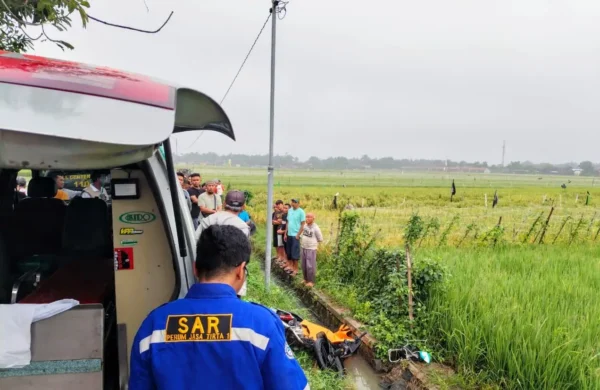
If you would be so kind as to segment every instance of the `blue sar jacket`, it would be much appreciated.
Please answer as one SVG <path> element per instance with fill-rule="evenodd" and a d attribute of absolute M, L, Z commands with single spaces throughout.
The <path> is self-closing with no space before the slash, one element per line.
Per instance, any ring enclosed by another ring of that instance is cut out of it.
<path fill-rule="evenodd" d="M 223 284 L 194 284 L 185 298 L 168 303 L 152 311 L 142 324 L 134 340 L 131 353 L 131 362 L 129 390 L 155 390 L 212 389 L 224 390 L 235 389 L 255 389 L 310 390 L 307 380 L 285 339 L 283 326 L 277 316 L 265 307 L 240 300 L 231 286 Z"/>

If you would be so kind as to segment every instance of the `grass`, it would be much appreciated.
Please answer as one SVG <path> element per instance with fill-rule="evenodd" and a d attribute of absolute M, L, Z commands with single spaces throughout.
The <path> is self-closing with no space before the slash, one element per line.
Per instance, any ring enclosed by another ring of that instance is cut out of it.
<path fill-rule="evenodd" d="M 600 258 L 595 244 L 600 230 L 600 191 L 592 178 L 546 176 L 484 175 L 403 174 L 396 172 L 322 172 L 276 171 L 275 198 L 300 197 L 305 210 L 315 212 L 326 241 L 319 254 L 319 261 L 327 261 L 336 244 L 338 212 L 329 208 L 334 194 L 339 191 L 338 201 L 352 203 L 377 234 L 377 246 L 398 247 L 402 245 L 402 232 L 410 216 L 416 212 L 433 227 L 423 241 L 417 244 L 415 256 L 438 258 L 450 274 L 443 288 L 436 292 L 428 308 L 436 318 L 428 332 L 428 343 L 435 348 L 432 352 L 454 366 L 462 375 L 452 383 L 441 381 L 444 388 L 567 389 L 600 389 Z M 239 188 L 251 190 L 255 195 L 250 210 L 258 224 L 264 224 L 266 217 L 265 170 L 202 168 L 198 169 L 207 177 L 216 177 Z M 317 279 L 317 285 L 347 307 L 356 308 L 370 304 L 349 286 L 327 285 L 327 281 Z M 503 230 L 494 230 L 499 245 L 492 247 L 482 239 L 498 222 L 501 216 Z M 551 206 L 555 208 L 542 245 L 537 244 Z M 457 195 L 453 202 L 448 201 L 451 180 L 456 179 Z M 500 197 L 499 207 L 491 208 L 491 202 L 496 188 Z M 591 205 L 585 206 L 586 190 L 591 192 Z M 454 219 L 454 228 L 446 232 Z M 559 188 L 562 183 L 567 184 L 567 189 Z M 483 203 L 487 193 L 488 207 Z"/>
<path fill-rule="evenodd" d="M 258 258 L 253 260 L 249 265 L 248 295 L 246 299 L 267 306 L 296 312 L 303 317 L 310 317 L 310 313 L 305 309 L 301 308 L 293 293 L 284 289 L 276 284 L 272 283 L 271 287 L 267 293 L 264 284 L 264 273 L 260 267 Z M 306 373 L 311 389 L 316 390 L 341 390 L 354 388 L 349 378 L 342 378 L 332 372 L 323 371 L 318 368 L 312 355 L 304 351 L 295 351 L 296 358 Z"/>
<path fill-rule="evenodd" d="M 575 249 L 551 247 L 462 250 L 442 250 L 425 251 L 427 255 L 440 257 L 453 273 L 446 290 L 434 298 L 432 308 L 437 314 L 436 323 L 439 327 L 431 332 L 454 365 L 466 371 L 483 372 L 486 380 L 513 389 L 600 389 L 600 321 L 600 298 L 598 294 L 600 287 L 600 260 L 594 246 L 581 246 Z"/>
<path fill-rule="evenodd" d="M 388 247 L 403 245 L 399 233 L 404 229 L 410 216 L 416 212 L 432 223 L 439 223 L 439 230 L 430 233 L 419 246 L 434 247 L 439 245 L 443 232 L 455 221 L 444 241 L 450 246 L 478 246 L 481 238 L 502 219 L 503 232 L 502 240 L 512 244 L 520 244 L 524 241 L 532 242 L 538 236 L 552 206 L 554 210 L 544 240 L 548 244 L 554 243 L 565 245 L 581 242 L 594 242 L 600 239 L 600 213 L 595 207 L 600 204 L 600 180 L 584 177 L 576 177 L 517 175 L 505 175 L 418 173 L 354 171 L 350 172 L 297 171 L 276 171 L 274 198 L 288 200 L 299 196 L 303 209 L 317 213 L 317 220 L 327 240 L 331 240 L 337 230 L 338 212 L 330 208 L 335 194 L 339 192 L 338 205 L 351 204 L 377 231 L 380 245 Z M 249 210 L 255 221 L 262 225 L 266 220 L 266 176 L 263 169 L 191 167 L 203 174 L 205 179 L 219 177 L 226 185 L 254 192 L 254 197 Z M 453 178 L 456 182 L 457 194 L 450 203 L 450 188 Z M 492 199 L 498 189 L 499 205 L 492 209 Z M 587 190 L 591 195 L 591 205 L 585 206 Z M 541 214 L 541 219 L 529 236 L 530 229 Z M 560 184 L 566 184 L 568 189 L 562 189 Z"/>

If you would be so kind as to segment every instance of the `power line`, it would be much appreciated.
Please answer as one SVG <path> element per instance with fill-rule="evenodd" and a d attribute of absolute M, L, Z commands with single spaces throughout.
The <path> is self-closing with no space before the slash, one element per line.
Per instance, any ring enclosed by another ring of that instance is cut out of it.
<path fill-rule="evenodd" d="M 242 70 L 244 66 L 255 46 L 263 31 L 271 16 L 271 12 L 265 21 L 256 38 L 254 42 L 250 48 L 246 56 L 239 69 L 222 99 L 221 98 L 220 104 L 222 104 L 223 103 L 234 84 Z"/>
<path fill-rule="evenodd" d="M 144 33 L 152 34 L 160 32 L 170 20 L 174 12 L 172 10 L 168 17 L 162 25 L 158 29 L 154 30 L 145 30 L 109 22 L 103 20 L 86 13 L 86 17 L 94 21 L 113 27 Z M 52 24 L 48 22 L 42 23 L 35 23 L 29 22 L 21 18 L 11 10 L 4 0 L 0 0 L 0 3 L 14 20 L 15 20 L 21 25 L 38 27 L 39 26 L 43 27 L 45 23 L 46 24 Z M 35 39 L 31 38 L 28 34 L 23 31 L 31 40 L 35 40 L 39 39 L 43 35 L 51 41 L 56 42 L 47 36 L 47 34 L 43 31 L 41 35 Z M 147 4 L 144 0 L 147 10 L 149 11 Z M 68 17 L 73 12 L 71 12 L 66 16 Z"/>
<path fill-rule="evenodd" d="M 172 10 L 168 17 L 162 25 L 158 29 L 154 30 L 145 30 L 118 24 L 113 23 L 102 20 L 92 16 L 92 15 L 87 14 L 88 18 L 99 23 L 105 24 L 105 25 L 118 28 L 125 29 L 138 32 L 152 34 L 160 32 L 170 20 L 174 12 Z"/>
<path fill-rule="evenodd" d="M 271 12 L 270 12 L 254 41 L 242 63 L 238 70 L 236 74 L 225 93 L 219 104 L 222 105 L 240 74 L 255 46 L 259 39 L 271 16 Z M 201 138 L 205 131 L 201 131 L 197 138 L 186 148 L 189 149 Z"/>

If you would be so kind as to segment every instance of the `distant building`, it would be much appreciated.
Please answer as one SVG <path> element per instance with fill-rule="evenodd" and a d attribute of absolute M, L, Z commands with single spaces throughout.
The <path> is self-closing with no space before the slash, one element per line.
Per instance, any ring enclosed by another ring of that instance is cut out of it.
<path fill-rule="evenodd" d="M 584 169 L 578 168 L 573 168 L 572 170 L 574 175 L 576 176 L 580 176 L 583 170 Z"/>

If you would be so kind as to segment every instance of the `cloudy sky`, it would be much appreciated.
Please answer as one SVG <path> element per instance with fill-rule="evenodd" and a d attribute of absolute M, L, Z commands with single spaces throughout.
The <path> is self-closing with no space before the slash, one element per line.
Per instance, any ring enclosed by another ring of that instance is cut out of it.
<path fill-rule="evenodd" d="M 600 162 L 600 2 L 596 0 L 400 0 L 384 2 L 349 0 L 290 0 L 286 18 L 278 22 L 276 118 L 275 153 L 304 157 L 334 155 L 409 158 L 449 158 L 455 160 L 500 162 L 502 141 L 507 141 L 507 161 L 528 159 L 553 162 L 591 160 Z M 220 101 L 267 16 L 270 4 L 269 0 L 146 0 L 148 12 L 143 0 L 92 0 L 91 16 L 146 29 L 157 28 L 172 10 L 176 13 L 160 34 L 149 35 L 111 28 L 93 22 L 85 29 L 77 26 L 66 33 L 51 32 L 52 38 L 68 40 L 76 50 L 63 52 L 48 42 L 36 45 L 36 54 L 109 66 L 171 80 L 200 90 Z M 196 134 L 177 135 L 179 152 L 202 152 L 263 154 L 268 152 L 269 123 L 270 28 L 269 24 L 223 106 L 232 120 L 238 139 L 235 143 L 222 136 L 207 132 L 195 144 Z"/>

